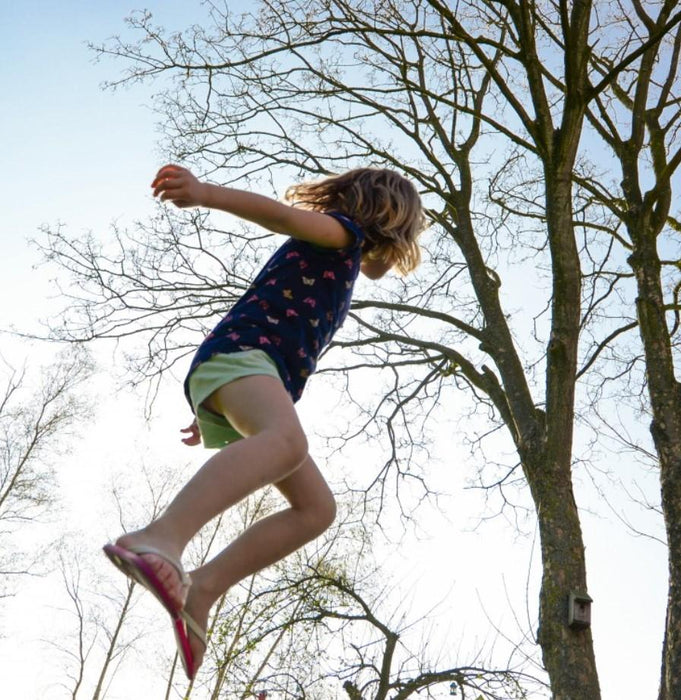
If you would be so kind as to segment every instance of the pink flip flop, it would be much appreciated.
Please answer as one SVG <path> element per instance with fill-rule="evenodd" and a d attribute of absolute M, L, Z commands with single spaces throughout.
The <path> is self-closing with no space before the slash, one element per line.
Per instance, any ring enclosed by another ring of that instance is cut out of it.
<path fill-rule="evenodd" d="M 126 548 L 113 544 L 108 544 L 103 547 L 104 552 L 113 564 L 127 576 L 138 582 L 155 596 L 174 619 L 178 617 L 183 608 L 171 599 L 165 586 L 159 579 L 150 565 L 141 555 L 146 554 L 154 554 L 171 564 L 178 572 L 182 586 L 188 591 L 191 581 L 179 562 L 153 547 L 134 547 Z"/>
<path fill-rule="evenodd" d="M 207 644 L 206 633 L 189 614 L 183 610 L 179 612 L 178 616 L 173 618 L 173 628 L 178 652 L 185 672 L 189 680 L 193 680 L 197 669 L 195 668 L 194 659 L 189 640 L 189 633 L 195 634 L 206 648 Z"/>
<path fill-rule="evenodd" d="M 193 680 L 196 670 L 189 640 L 189 633 L 196 635 L 205 647 L 207 643 L 206 633 L 190 615 L 175 603 L 170 597 L 165 586 L 156 575 L 152 567 L 142 558 L 141 554 L 155 554 L 171 564 L 178 572 L 182 586 L 188 591 L 191 581 L 179 562 L 170 557 L 163 552 L 152 547 L 134 547 L 126 548 L 113 544 L 107 544 L 103 548 L 106 555 L 118 569 L 153 593 L 171 616 L 177 649 L 188 680 Z"/>

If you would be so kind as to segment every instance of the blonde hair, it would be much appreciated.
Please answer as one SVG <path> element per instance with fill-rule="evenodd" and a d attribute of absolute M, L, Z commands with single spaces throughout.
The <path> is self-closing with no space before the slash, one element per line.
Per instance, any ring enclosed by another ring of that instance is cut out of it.
<path fill-rule="evenodd" d="M 293 204 L 316 211 L 329 212 L 333 211 L 347 215 L 362 228 L 365 234 L 362 255 L 363 259 L 378 260 L 391 264 L 403 275 L 415 269 L 420 262 L 421 256 L 417 238 L 426 226 L 426 218 L 418 192 L 410 181 L 392 170 L 372 168 L 359 168 L 315 182 L 306 182 L 289 187 L 285 194 L 285 199 Z"/>

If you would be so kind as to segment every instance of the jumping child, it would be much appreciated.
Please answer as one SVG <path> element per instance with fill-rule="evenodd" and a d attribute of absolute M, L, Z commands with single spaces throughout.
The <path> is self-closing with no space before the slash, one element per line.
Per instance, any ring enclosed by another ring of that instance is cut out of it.
<path fill-rule="evenodd" d="M 294 406 L 322 351 L 345 319 L 358 273 L 377 280 L 392 268 L 406 275 L 421 261 L 417 239 L 426 219 L 417 191 L 407 179 L 390 170 L 366 168 L 291 187 L 286 193 L 287 204 L 260 195 L 201 182 L 186 168 L 168 164 L 159 170 L 152 184 L 154 196 L 182 208 L 200 206 L 224 211 L 289 237 L 264 266 L 249 289 L 199 346 L 190 367 L 184 389 L 195 416 L 183 443 L 221 449 L 208 460 L 155 521 L 103 548 L 116 566 L 154 593 L 172 617 L 179 653 L 190 680 L 202 662 L 206 647 L 205 629 L 212 605 L 235 583 L 290 554 L 325 531 L 335 519 L 335 499 L 312 457 Z M 181 556 L 188 542 L 206 523 L 250 494 L 269 484 L 275 485 L 291 506 L 256 522 L 212 560 L 188 574 L 182 569 Z"/>

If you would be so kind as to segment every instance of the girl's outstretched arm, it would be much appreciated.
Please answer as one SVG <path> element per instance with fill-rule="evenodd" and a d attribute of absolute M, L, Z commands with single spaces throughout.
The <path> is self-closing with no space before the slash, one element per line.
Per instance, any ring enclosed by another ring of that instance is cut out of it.
<path fill-rule="evenodd" d="M 152 183 L 154 197 L 159 197 L 161 201 L 170 201 L 180 208 L 199 206 L 221 210 L 257 224 L 271 231 L 288 235 L 320 246 L 332 248 L 343 248 L 352 244 L 353 238 L 343 225 L 334 218 L 322 213 L 293 207 L 265 196 L 232 188 L 219 186 L 199 181 L 189 170 L 175 165 L 167 165 L 160 169 Z"/>

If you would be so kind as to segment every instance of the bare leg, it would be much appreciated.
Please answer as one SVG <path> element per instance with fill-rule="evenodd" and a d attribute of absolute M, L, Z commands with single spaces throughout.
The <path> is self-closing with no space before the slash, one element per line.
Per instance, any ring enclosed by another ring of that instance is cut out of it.
<path fill-rule="evenodd" d="M 323 477 L 312 459 L 308 457 L 296 471 L 276 485 L 287 499 L 292 507 L 267 517 L 255 523 L 211 561 L 191 573 L 193 583 L 188 596 L 185 608 L 201 627 L 205 629 L 211 607 L 220 596 L 240 580 L 282 559 L 319 535 L 330 526 L 335 516 L 335 500 Z M 205 650 L 199 641 L 191 634 L 190 639 L 196 667 L 200 665 Z"/>
<path fill-rule="evenodd" d="M 307 457 L 307 442 L 293 404 L 282 383 L 273 377 L 257 375 L 237 380 L 222 387 L 210 397 L 210 407 L 223 413 L 231 423 L 245 438 L 228 446 L 210 458 L 174 499 L 162 516 L 143 529 L 120 537 L 117 544 L 126 547 L 141 545 L 152 546 L 178 559 L 190 539 L 207 522 L 257 489 L 271 483 L 282 482 L 304 463 Z M 171 565 L 154 555 L 144 555 L 168 588 L 168 592 L 181 605 L 181 590 L 177 573 Z"/>

